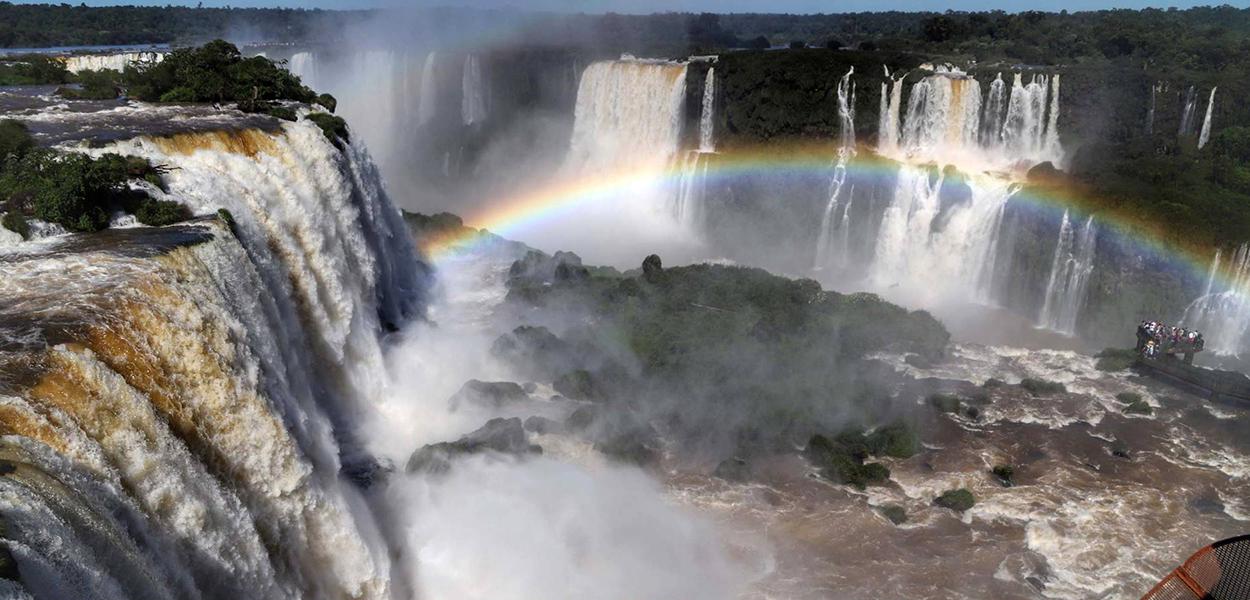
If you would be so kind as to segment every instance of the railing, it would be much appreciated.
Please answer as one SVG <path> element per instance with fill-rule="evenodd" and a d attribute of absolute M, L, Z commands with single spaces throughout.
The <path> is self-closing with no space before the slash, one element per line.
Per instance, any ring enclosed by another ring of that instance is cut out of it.
<path fill-rule="evenodd" d="M 1201 549 L 1168 575 L 1144 596 L 1142 600 L 1250 600 L 1250 535 L 1244 535 L 1217 542 Z"/>

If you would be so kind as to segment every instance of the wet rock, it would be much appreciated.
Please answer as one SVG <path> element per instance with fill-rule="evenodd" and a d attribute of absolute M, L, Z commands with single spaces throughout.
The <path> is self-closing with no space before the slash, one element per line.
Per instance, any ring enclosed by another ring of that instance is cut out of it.
<path fill-rule="evenodd" d="M 650 283 L 657 283 L 662 276 L 663 268 L 661 258 L 657 255 L 653 254 L 646 257 L 642 264 L 642 271 L 643 279 Z"/>
<path fill-rule="evenodd" d="M 1006 384 L 1003 380 L 996 378 L 988 378 L 982 385 L 983 388 L 990 389 L 998 388 L 1006 386 Z"/>
<path fill-rule="evenodd" d="M 905 510 L 902 506 L 896 505 L 884 505 L 879 508 L 880 513 L 894 524 L 899 525 L 907 522 L 908 518 Z"/>
<path fill-rule="evenodd" d="M 342 475 L 358 487 L 362 489 L 368 489 L 376 484 L 385 482 L 395 467 L 388 461 L 384 461 L 370 456 L 351 460 L 344 460 L 340 471 Z"/>
<path fill-rule="evenodd" d="M 520 418 L 496 418 L 490 420 L 482 427 L 453 442 L 443 442 L 425 446 L 413 454 L 406 466 L 407 472 L 420 472 L 432 474 L 440 474 L 449 470 L 453 459 L 460 456 L 483 453 L 488 451 L 517 456 L 542 453 L 542 447 L 529 443 Z"/>
<path fill-rule="evenodd" d="M 522 385 L 522 389 L 528 394 L 534 394 L 537 390 L 537 384 L 533 382 L 527 382 Z"/>
<path fill-rule="evenodd" d="M 1026 378 L 1021 381 L 1020 386 L 1034 396 L 1044 396 L 1066 392 L 1066 387 L 1063 383 L 1054 382 L 1038 378 Z"/>
<path fill-rule="evenodd" d="M 1139 399 L 1122 408 L 1122 412 L 1126 414 L 1149 415 L 1153 414 L 1153 408 L 1145 402 Z"/>
<path fill-rule="evenodd" d="M 1131 460 L 1131 454 L 1127 444 L 1117 440 L 1112 446 L 1110 451 L 1112 455 L 1118 458 L 1127 459 Z"/>
<path fill-rule="evenodd" d="M 975 499 L 972 493 L 965 488 L 958 488 L 960 489 L 948 490 L 934 500 L 935 505 L 962 513 L 972 508 L 975 504 Z"/>
<path fill-rule="evenodd" d="M 528 399 L 527 394 L 519 384 L 511 382 L 486 382 L 474 379 L 467 382 L 449 401 L 450 407 L 453 411 L 467 405 L 472 405 L 492 409 L 499 409 L 506 405 Z"/>
<path fill-rule="evenodd" d="M 1034 576 L 1029 576 L 1025 578 L 1025 581 L 1037 591 L 1040 592 L 1044 591 L 1046 587 L 1045 583 L 1040 577 Z"/>
<path fill-rule="evenodd" d="M 509 273 L 510 279 L 546 283 L 561 281 L 589 279 L 589 270 L 582 265 L 582 261 L 579 256 L 571 252 L 558 252 L 550 256 L 538 251 L 528 251 L 524 257 L 516 261 L 510 266 Z"/>
<path fill-rule="evenodd" d="M 958 413 L 961 407 L 962 403 L 958 395 L 948 393 L 936 393 L 928 397 L 928 403 L 940 412 L 947 413 Z"/>
<path fill-rule="evenodd" d="M 588 406 L 584 406 L 577 409 L 566 419 L 564 424 L 566 428 L 572 431 L 581 431 L 586 429 L 597 419 L 599 411 L 593 407 Z"/>
<path fill-rule="evenodd" d="M 525 420 L 523 425 L 525 430 L 533 433 L 540 434 L 554 433 L 564 430 L 563 424 L 548 418 L 539 416 L 530 416 Z"/>
<path fill-rule="evenodd" d="M 591 373 L 584 369 L 579 369 L 564 374 L 554 381 L 553 388 L 563 396 L 577 400 L 597 400 L 602 399 L 602 393 L 598 388 Z"/>
<path fill-rule="evenodd" d="M 736 457 L 732 457 L 719 463 L 713 472 L 714 476 L 725 480 L 738 482 L 748 480 L 751 474 L 751 470 L 748 462 L 744 459 Z"/>
<path fill-rule="evenodd" d="M 934 361 L 924 356 L 917 354 L 907 354 L 904 359 L 905 364 L 920 369 L 929 369 L 933 367 Z"/>
<path fill-rule="evenodd" d="M 614 433 L 602 441 L 595 444 L 595 449 L 605 455 L 618 461 L 643 466 L 655 464 L 660 458 L 658 433 L 652 428 L 648 426 L 642 426 Z"/>
<path fill-rule="evenodd" d="M 1190 509 L 1199 514 L 1204 515 L 1213 515 L 1222 514 L 1225 509 L 1224 503 L 1215 496 L 1209 495 L 1203 495 L 1189 500 L 1188 505 Z"/>

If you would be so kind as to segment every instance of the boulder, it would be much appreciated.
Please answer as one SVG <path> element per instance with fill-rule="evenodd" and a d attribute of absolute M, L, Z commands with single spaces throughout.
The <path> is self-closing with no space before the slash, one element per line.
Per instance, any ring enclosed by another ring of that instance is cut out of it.
<path fill-rule="evenodd" d="M 751 472 L 748 462 L 744 459 L 736 457 L 732 457 L 719 463 L 713 472 L 714 476 L 725 480 L 739 482 L 749 479 Z"/>
<path fill-rule="evenodd" d="M 617 431 L 594 445 L 596 450 L 618 461 L 644 466 L 656 463 L 660 458 L 658 433 L 651 426 L 644 425 Z"/>
<path fill-rule="evenodd" d="M 519 456 L 542 453 L 542 447 L 529 443 L 520 418 L 496 418 L 490 420 L 482 427 L 453 442 L 443 442 L 424 446 L 413 454 L 406 466 L 407 472 L 420 472 L 432 474 L 440 474 L 449 470 L 453 459 L 460 456 L 490 452 Z"/>
<path fill-rule="evenodd" d="M 894 525 L 899 525 L 907 522 L 908 518 L 905 510 L 902 506 L 896 505 L 884 505 L 879 508 L 881 514 L 891 521 Z"/>
<path fill-rule="evenodd" d="M 474 379 L 466 383 L 449 401 L 450 408 L 454 411 L 464 406 L 469 405 L 492 409 L 497 409 L 516 402 L 525 400 L 529 397 L 519 384 L 511 382 L 486 382 Z"/>
<path fill-rule="evenodd" d="M 544 434 L 562 431 L 564 427 L 561 423 L 545 417 L 537 416 L 531 416 L 524 420 L 524 430 L 538 434 Z"/>
<path fill-rule="evenodd" d="M 995 478 L 997 478 L 1000 483 L 1003 487 L 1012 487 L 1014 484 L 1013 480 L 1014 472 L 1014 468 L 1009 465 L 995 465 L 991 471 Z"/>

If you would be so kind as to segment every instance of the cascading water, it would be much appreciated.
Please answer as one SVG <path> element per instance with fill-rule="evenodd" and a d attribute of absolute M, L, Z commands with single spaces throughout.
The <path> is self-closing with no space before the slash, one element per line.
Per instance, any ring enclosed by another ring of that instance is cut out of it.
<path fill-rule="evenodd" d="M 1213 87 L 1211 90 L 1206 111 L 1201 129 L 1197 147 L 1201 150 L 1208 142 L 1210 137 L 1212 121 L 1212 117 L 1214 108 L 1214 99 L 1217 88 Z"/>
<path fill-rule="evenodd" d="M 1197 99 L 1195 87 L 1191 85 L 1186 92 L 1178 133 L 1178 137 L 1186 137 L 1193 134 L 1193 120 L 1195 112 Z"/>
<path fill-rule="evenodd" d="M 1157 102 L 1157 94 L 1166 90 L 1166 86 L 1161 82 L 1157 82 L 1151 86 L 1151 94 L 1146 119 L 1145 133 L 1152 134 L 1154 130 L 1154 126 Z"/>
<path fill-rule="evenodd" d="M 903 83 L 907 73 L 892 78 L 887 67 L 886 72 L 887 83 L 883 81 L 881 91 L 881 105 L 879 115 L 879 127 L 878 152 L 882 154 L 888 154 L 897 150 L 899 140 L 900 128 L 899 124 Z"/>
<path fill-rule="evenodd" d="M 714 127 L 715 119 L 715 67 L 709 69 L 706 76 L 701 105 L 701 109 L 699 133 L 699 152 L 709 153 L 715 151 Z"/>
<path fill-rule="evenodd" d="M 849 195 L 842 211 L 842 216 L 835 225 L 834 221 L 847 174 L 847 163 L 856 153 L 855 143 L 854 120 L 855 88 L 851 78 L 854 72 L 853 66 L 839 81 L 837 89 L 840 140 L 834 171 L 830 194 L 822 220 L 816 248 L 814 267 L 818 270 L 829 265 L 831 260 L 836 258 L 840 263 L 845 263 L 851 199 Z M 831 254 L 835 247 L 840 251 L 836 257 Z M 832 239 L 836 236 L 842 238 L 836 242 Z"/>
<path fill-rule="evenodd" d="M 664 168 L 677 155 L 680 145 L 687 65 L 658 61 L 620 60 L 596 62 L 587 67 L 580 81 L 575 109 L 574 126 L 566 168 L 585 173 L 629 167 L 645 167 Z"/>
<path fill-rule="evenodd" d="M 70 56 L 65 61 L 66 70 L 72 73 L 78 73 L 84 71 L 94 71 L 107 70 L 122 71 L 128 66 L 136 64 L 153 64 L 161 62 L 165 56 L 163 52 L 144 51 L 142 52 L 130 52 L 114 54 L 95 54 Z"/>
<path fill-rule="evenodd" d="M 438 95 L 436 82 L 438 59 L 437 53 L 431 52 L 426 56 L 421 73 L 417 110 L 418 125 L 424 125 L 430 122 L 435 116 L 438 109 L 437 104 Z"/>
<path fill-rule="evenodd" d="M 997 145 L 1000 141 L 1006 117 L 1007 106 L 1006 85 L 1000 72 L 991 83 L 982 118 L 981 127 L 981 145 L 989 147 Z"/>
<path fill-rule="evenodd" d="M 1203 332 L 1207 349 L 1217 354 L 1233 356 L 1240 356 L 1250 348 L 1250 245 L 1243 244 L 1235 250 L 1227 267 L 1221 269 L 1221 253 L 1217 252 L 1210 267 L 1205 293 L 1186 308 L 1181 321 L 1183 325 Z"/>
<path fill-rule="evenodd" d="M 1079 231 L 1075 230 L 1066 210 L 1061 221 L 1060 231 L 1048 281 L 1043 305 L 1038 320 L 1039 326 L 1069 335 L 1074 335 L 1081 306 L 1084 302 L 1087 285 L 1094 266 L 1096 243 L 1096 231 L 1092 216 L 1088 217 Z"/>
<path fill-rule="evenodd" d="M 462 122 L 466 125 L 472 125 L 485 120 L 487 113 L 487 96 L 479 58 L 475 55 L 471 54 L 466 57 L 462 75 Z"/>
<path fill-rule="evenodd" d="M 272 134 L 254 130 L 136 138 L 89 152 L 123 152 L 169 166 L 163 198 L 179 200 L 204 215 L 225 207 L 233 216 L 229 227 L 221 219 L 168 230 L 134 230 L 139 241 L 55 252 L 22 248 L 1 265 L 0 290 L 13 301 L 0 311 L 0 323 L 20 325 L 0 332 L 6 349 L 18 339 L 18 355 L 3 353 L 0 429 L 25 436 L 0 442 L 0 455 L 19 469 L 0 479 L 0 508 L 24 584 L 38 598 L 389 598 L 389 554 L 354 491 L 339 475 L 364 455 L 350 417 L 367 411 L 379 393 L 382 324 L 398 324 L 416 313 L 420 284 L 414 252 L 398 213 L 382 193 L 376 171 L 361 148 L 348 144 L 340 152 L 306 119 Z M 164 251 L 142 239 L 180 239 Z"/>

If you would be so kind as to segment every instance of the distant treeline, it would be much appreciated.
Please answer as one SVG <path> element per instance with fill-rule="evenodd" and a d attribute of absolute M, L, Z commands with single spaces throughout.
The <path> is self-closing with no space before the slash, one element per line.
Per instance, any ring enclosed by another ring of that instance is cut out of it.
<path fill-rule="evenodd" d="M 312 27 L 326 12 L 321 10 L 283 9 L 160 7 L 123 6 L 111 7 L 91 7 L 67 4 L 49 5 L 14 4 L 10 2 L 0 2 L 0 47 L 10 48 L 93 45 L 117 45 L 179 43 L 195 43 L 222 37 L 245 38 L 278 42 L 306 41 L 313 33 Z M 341 17 L 348 17 L 353 13 L 334 13 Z"/>

